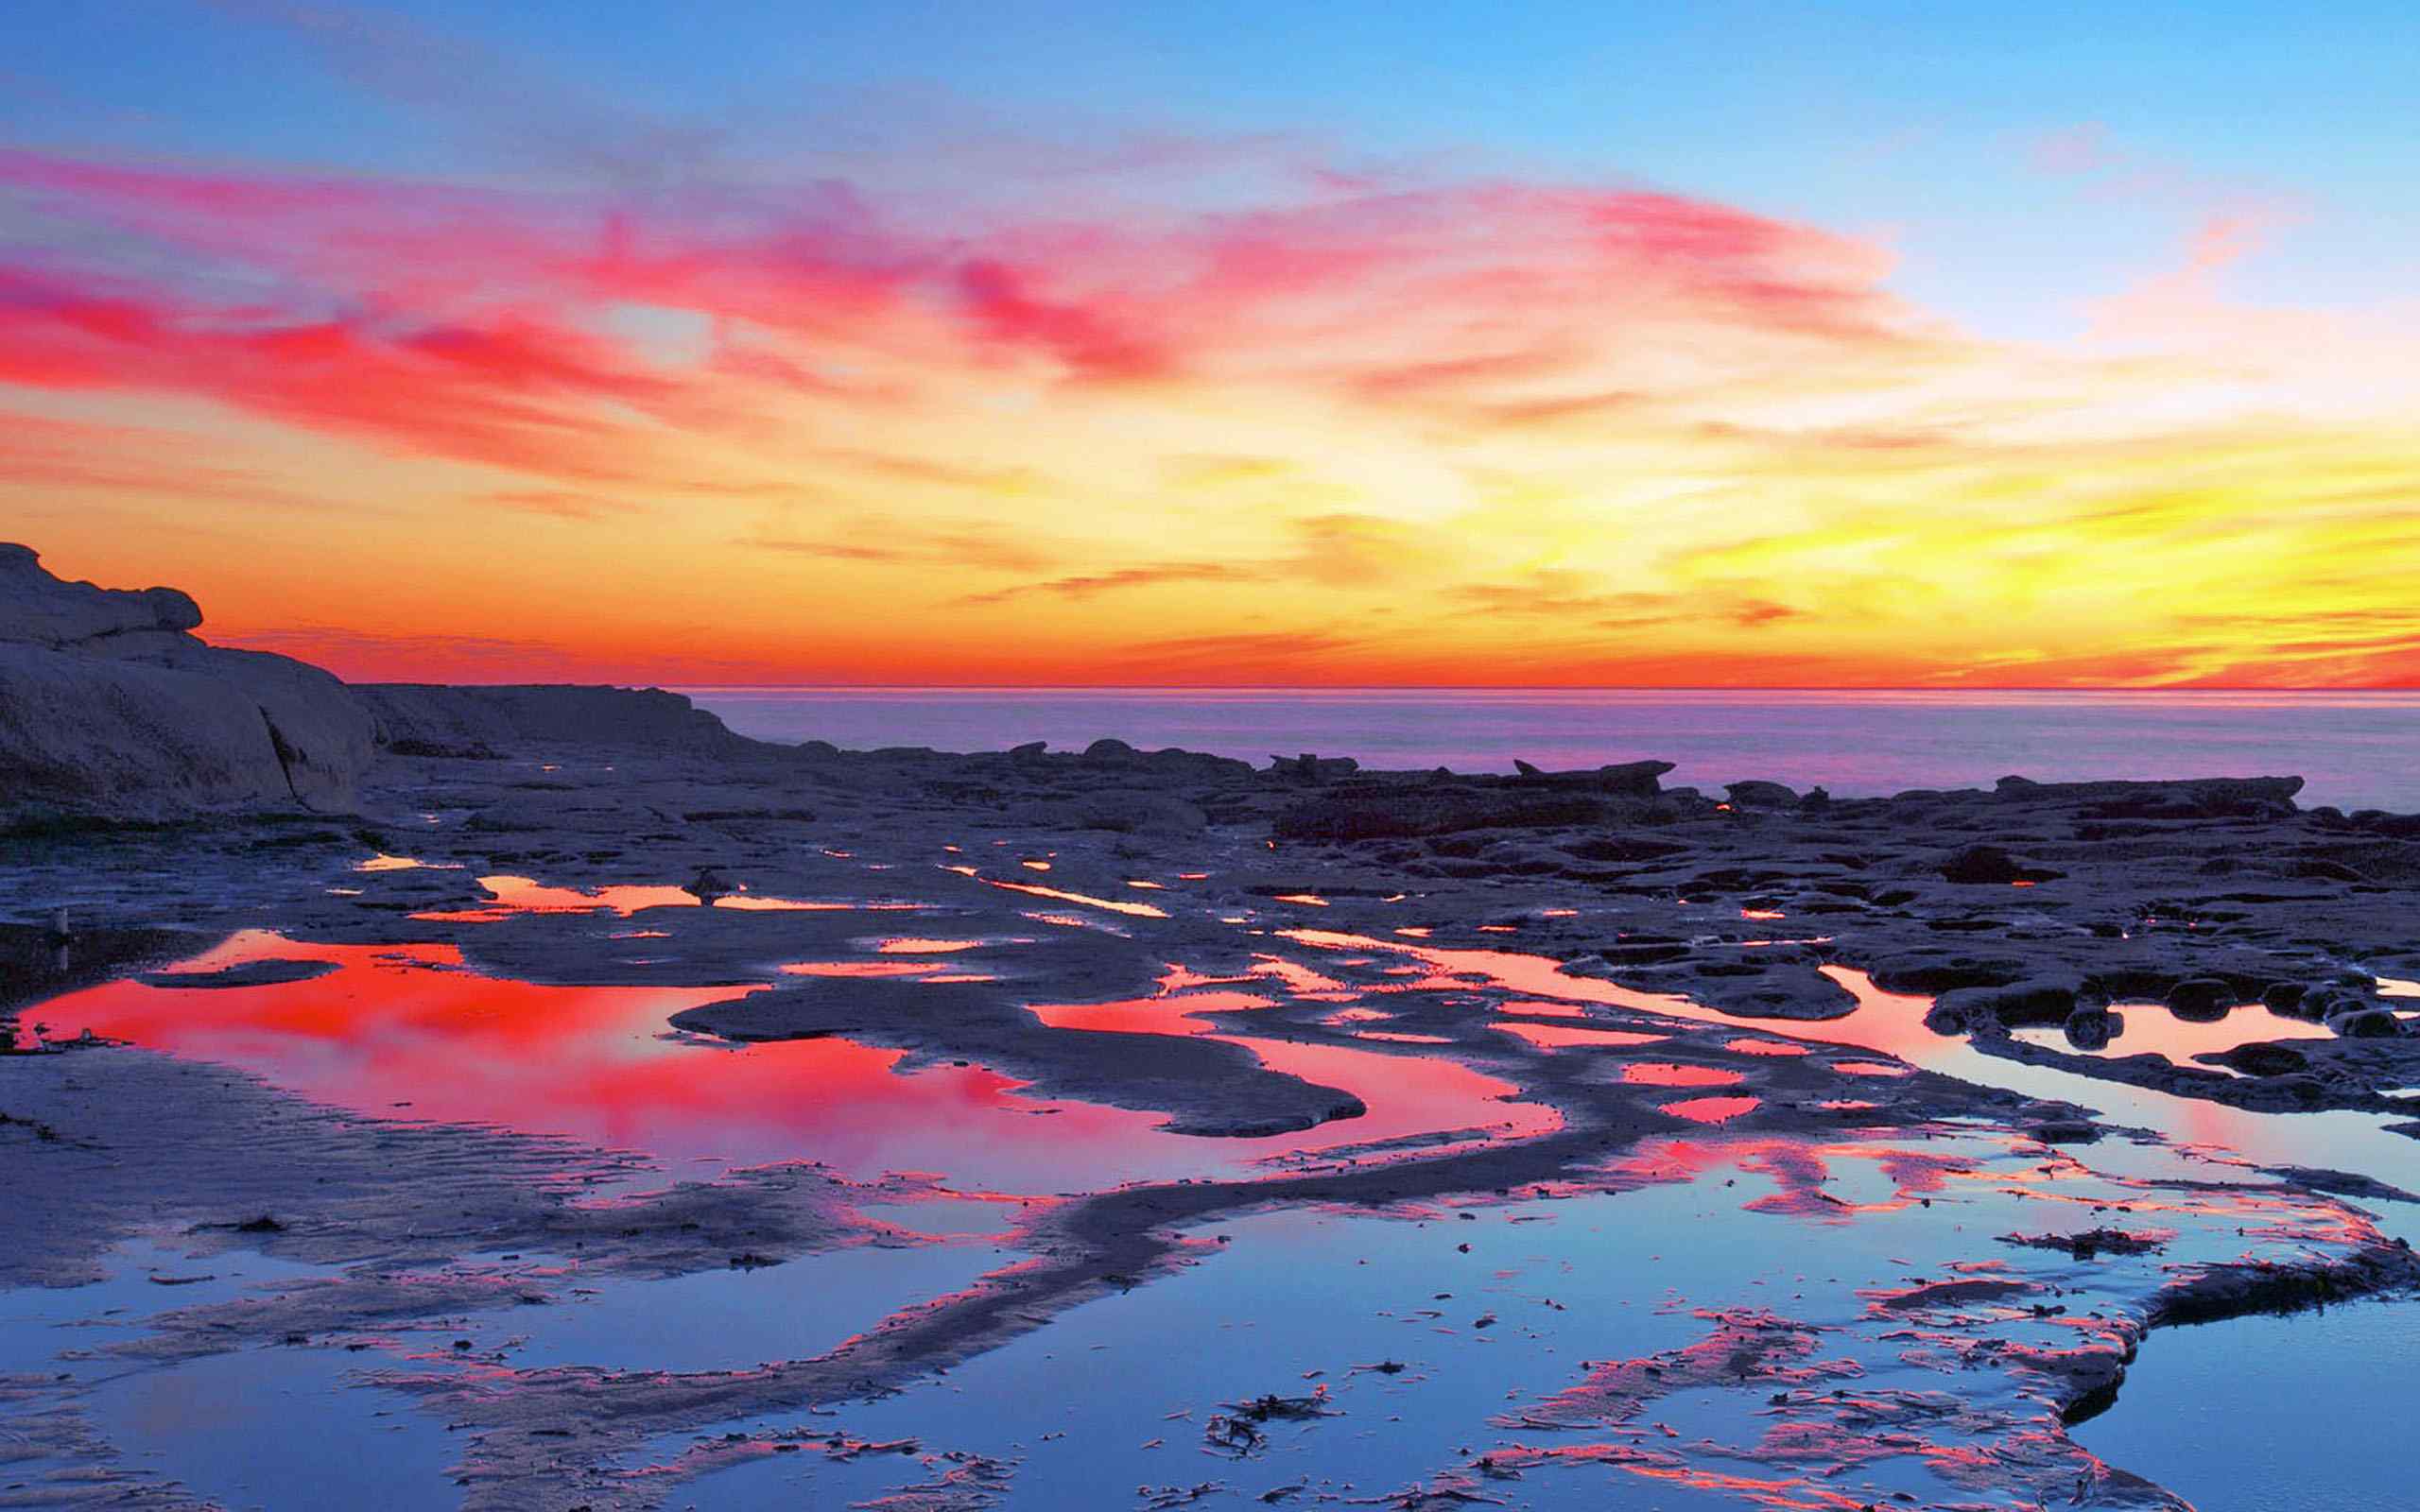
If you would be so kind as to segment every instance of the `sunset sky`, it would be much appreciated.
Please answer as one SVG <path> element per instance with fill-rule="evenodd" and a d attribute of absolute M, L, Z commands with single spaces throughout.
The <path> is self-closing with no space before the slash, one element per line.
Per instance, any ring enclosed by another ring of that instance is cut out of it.
<path fill-rule="evenodd" d="M 2420 9 L 2408 5 L 1219 5 L 421 4 L 390 8 L 24 0 L 0 26 L 0 524 L 64 576 L 193 591 L 214 639 L 292 652 L 355 678 L 940 684 L 2420 685 Z"/>

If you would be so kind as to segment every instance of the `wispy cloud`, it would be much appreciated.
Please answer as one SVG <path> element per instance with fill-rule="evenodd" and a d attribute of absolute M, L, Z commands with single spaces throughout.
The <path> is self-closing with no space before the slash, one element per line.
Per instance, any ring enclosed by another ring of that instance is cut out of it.
<path fill-rule="evenodd" d="M 872 121 L 848 152 L 786 160 L 762 137 L 665 121 L 356 13 L 260 5 L 246 13 L 306 38 L 360 88 L 527 147 L 519 171 L 429 181 L 0 150 L 0 482 L 122 509 L 184 510 L 234 539 L 258 505 L 343 495 L 343 527 L 284 535 L 283 577 L 216 548 L 197 558 L 246 626 L 334 626 L 354 606 L 377 625 L 258 632 L 380 669 L 695 667 L 683 639 L 711 626 L 717 675 L 1028 679 L 1599 680 L 2391 679 L 2414 676 L 2392 606 L 2420 561 L 2409 524 L 2420 394 L 2420 316 L 2249 304 L 2236 284 L 2297 211 L 2171 175 L 2091 126 L 2029 144 L 2031 167 L 2093 193 L 2155 179 L 2203 217 L 2169 261 L 2094 306 L 2087 338 L 2067 348 L 1980 340 L 1901 294 L 1890 242 L 1663 189 L 1328 162 L 1305 140 L 1017 132 L 915 145 L 896 122 Z M 509 602 L 529 638 L 490 643 L 430 629 Z M 370 592 L 387 562 L 433 561 L 404 592 Z"/>

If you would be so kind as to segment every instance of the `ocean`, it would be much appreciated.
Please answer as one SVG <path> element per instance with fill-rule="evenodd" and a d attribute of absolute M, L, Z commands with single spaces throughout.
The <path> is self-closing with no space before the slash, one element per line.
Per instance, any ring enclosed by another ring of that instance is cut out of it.
<path fill-rule="evenodd" d="M 955 751 L 994 750 L 1038 739 L 1063 750 L 1110 735 L 1145 748 L 1172 746 L 1255 761 L 1307 752 L 1355 757 L 1369 767 L 1510 772 L 1515 757 L 1550 770 L 1655 757 L 1678 764 L 1666 783 L 1708 788 L 1753 777 L 1859 797 L 1919 787 L 1986 786 L 2007 773 L 2043 781 L 2296 774 L 2308 780 L 2301 803 L 2420 812 L 2420 693 L 1527 690 L 1062 689 L 704 687 L 683 690 L 742 733 L 776 741 L 825 740 L 848 748 L 915 745 Z"/>

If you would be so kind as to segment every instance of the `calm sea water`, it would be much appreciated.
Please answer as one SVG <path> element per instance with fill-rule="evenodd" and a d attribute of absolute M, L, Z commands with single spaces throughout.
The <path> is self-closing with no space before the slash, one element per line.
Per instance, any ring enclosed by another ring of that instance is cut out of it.
<path fill-rule="evenodd" d="M 2042 781 L 2296 773 L 2308 779 L 2302 803 L 2420 811 L 2420 693 L 2066 693 L 1153 689 L 910 689 L 715 687 L 683 690 L 743 733 L 774 740 L 825 739 L 842 747 L 925 746 L 952 751 L 993 750 L 1037 739 L 1070 749 L 1111 735 L 1146 748 L 1172 746 L 1260 761 L 1272 754 L 1350 755 L 1374 767 L 1509 771 L 1515 757 L 1550 769 L 1654 757 L 1679 764 L 1668 782 L 1706 787 L 1752 777 L 1863 796 L 1910 788 L 1985 785 L 2011 772 Z"/>

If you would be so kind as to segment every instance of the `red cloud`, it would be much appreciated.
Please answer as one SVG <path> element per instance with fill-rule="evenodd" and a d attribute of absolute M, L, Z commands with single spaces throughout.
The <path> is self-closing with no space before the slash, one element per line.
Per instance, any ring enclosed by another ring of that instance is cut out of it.
<path fill-rule="evenodd" d="M 958 272 L 958 285 L 969 313 L 981 331 L 1007 345 L 1039 347 L 1056 355 L 1076 374 L 1103 378 L 1139 378 L 1167 370 L 1167 361 L 1147 342 L 1118 328 L 1115 321 L 1080 304 L 1048 301 L 1029 293 L 1028 275 L 994 259 L 968 262 Z"/>
<path fill-rule="evenodd" d="M 786 194 L 700 190 L 705 202 L 655 213 L 432 186 L 138 169 L 0 152 L 0 189 L 38 197 L 48 214 L 126 234 L 112 262 L 0 270 L 0 379 L 37 387 L 147 389 L 198 395 L 309 427 L 372 437 L 393 446 L 570 477 L 644 474 L 652 424 L 759 438 L 795 421 L 777 403 L 908 401 L 922 374 L 1037 358 L 1068 379 L 1095 383 L 1186 378 L 1301 386 L 1376 407 L 1450 408 L 1473 424 L 1521 423 L 1587 409 L 1632 386 L 1605 381 L 1679 349 L 1703 365 L 1829 346 L 1852 352 L 1901 338 L 1907 316 L 1878 286 L 1889 261 L 1877 248 L 1724 206 L 1662 194 L 1497 184 L 1381 192 L 1331 188 L 1249 213 L 1166 214 L 993 227 L 973 237 L 897 231 L 859 191 L 818 182 Z M 626 303 L 682 313 L 711 333 L 702 354 L 679 363 L 607 333 L 609 312 Z"/>
<path fill-rule="evenodd" d="M 0 267 L 0 381 L 44 388 L 150 390 L 198 395 L 312 427 L 368 435 L 440 455 L 560 472 L 593 472 L 597 465 L 578 445 L 616 427 L 583 412 L 580 403 L 607 397 L 640 406 L 670 399 L 671 386 L 631 366 L 608 343 L 575 330 L 508 312 L 482 325 L 385 331 L 381 322 L 342 320 L 274 321 L 249 311 L 181 303 L 166 296 L 132 297 L 81 289 L 60 280 Z"/>

